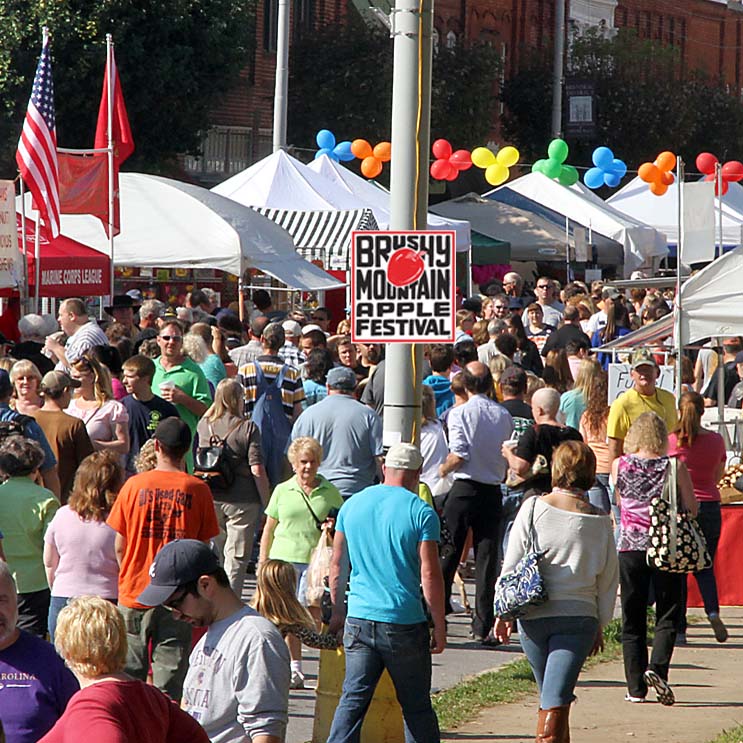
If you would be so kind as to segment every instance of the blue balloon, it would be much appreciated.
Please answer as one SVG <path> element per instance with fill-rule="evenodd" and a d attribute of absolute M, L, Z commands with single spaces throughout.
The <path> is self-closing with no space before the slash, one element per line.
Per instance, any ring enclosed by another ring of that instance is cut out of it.
<path fill-rule="evenodd" d="M 337 161 L 337 158 L 331 149 L 322 148 L 316 151 L 314 159 L 319 159 L 321 156 L 326 155 L 332 159 Z"/>
<path fill-rule="evenodd" d="M 346 162 L 353 160 L 355 156 L 351 150 L 352 143 L 349 141 L 343 141 L 338 144 L 333 150 L 338 160 Z"/>
<path fill-rule="evenodd" d="M 614 159 L 610 169 L 611 172 L 617 175 L 621 178 L 625 176 L 627 172 L 627 166 L 622 160 L 618 159 Z"/>
<path fill-rule="evenodd" d="M 603 146 L 595 149 L 592 156 L 592 160 L 595 166 L 601 170 L 606 171 L 610 169 L 614 160 L 614 153 L 607 147 Z"/>
<path fill-rule="evenodd" d="M 603 181 L 606 186 L 612 188 L 616 188 L 619 184 L 621 180 L 621 176 L 614 172 L 604 172 L 603 177 Z"/>
<path fill-rule="evenodd" d="M 336 140 L 334 134 L 330 131 L 326 129 L 321 129 L 316 136 L 316 141 L 318 148 L 323 149 L 332 150 L 336 145 Z"/>
<path fill-rule="evenodd" d="M 588 170 L 584 175 L 584 184 L 591 189 L 597 189 L 604 185 L 604 171 L 598 167 L 595 167 Z"/>

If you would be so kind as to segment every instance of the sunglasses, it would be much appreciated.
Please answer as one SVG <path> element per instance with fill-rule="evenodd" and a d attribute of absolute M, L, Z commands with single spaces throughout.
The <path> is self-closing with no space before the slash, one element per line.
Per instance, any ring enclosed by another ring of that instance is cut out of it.
<path fill-rule="evenodd" d="M 160 335 L 159 337 L 162 339 L 167 342 L 171 341 L 175 342 L 178 341 L 182 341 L 182 336 L 176 335 Z"/>
<path fill-rule="evenodd" d="M 549 285 L 537 285 L 537 288 L 540 289 L 548 289 L 553 288 Z"/>
<path fill-rule="evenodd" d="M 189 592 L 188 590 L 184 589 L 180 594 L 180 595 L 163 604 L 164 608 L 169 611 L 175 611 L 179 610 L 186 598 Z"/>

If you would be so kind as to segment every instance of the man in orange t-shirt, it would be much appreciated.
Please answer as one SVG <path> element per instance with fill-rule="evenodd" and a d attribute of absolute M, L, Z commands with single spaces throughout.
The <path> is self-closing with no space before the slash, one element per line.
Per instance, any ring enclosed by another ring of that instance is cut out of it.
<path fill-rule="evenodd" d="M 126 672 L 146 682 L 149 663 L 149 645 L 152 644 L 152 672 L 154 685 L 171 696 L 176 701 L 180 700 L 191 646 L 191 625 L 174 619 L 171 612 L 162 607 L 146 608 L 135 600 L 149 583 L 149 570 L 158 551 L 167 543 L 177 539 L 196 539 L 206 542 L 219 533 L 211 491 L 205 483 L 185 472 L 184 458 L 191 445 L 190 428 L 180 418 L 170 417 L 160 422 L 154 434 L 157 465 L 155 469 L 132 477 L 123 486 L 112 508 L 107 522 L 116 532 L 115 549 L 120 568 L 118 605 L 127 626 L 128 648 Z"/>

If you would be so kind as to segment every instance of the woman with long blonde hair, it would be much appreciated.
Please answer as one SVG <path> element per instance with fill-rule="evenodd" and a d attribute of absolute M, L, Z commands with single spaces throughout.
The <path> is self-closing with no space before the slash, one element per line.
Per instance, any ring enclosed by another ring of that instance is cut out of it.
<path fill-rule="evenodd" d="M 68 503 L 57 511 L 45 533 L 44 562 L 48 583 L 51 589 L 51 600 L 49 612 L 49 633 L 53 640 L 58 614 L 72 597 L 88 594 L 93 594 L 112 601 L 117 600 L 119 569 L 114 546 L 116 533 L 105 522 L 123 483 L 123 470 L 116 455 L 110 452 L 100 451 L 87 456 L 78 468 Z"/>
<path fill-rule="evenodd" d="M 232 588 L 239 597 L 242 593 L 248 563 L 252 552 L 256 526 L 269 497 L 269 484 L 263 461 L 260 433 L 256 425 L 244 416 L 244 391 L 242 385 L 234 379 L 224 378 L 217 384 L 213 402 L 197 425 L 198 446 L 204 447 L 216 444 L 224 446 L 224 453 L 234 478 L 233 483 L 210 483 L 221 534 L 215 540 L 223 556 L 223 564 Z"/>
<path fill-rule="evenodd" d="M 317 633 L 315 621 L 310 613 L 299 601 L 296 596 L 296 573 L 292 564 L 283 560 L 267 559 L 258 571 L 256 589 L 251 605 L 260 614 L 277 626 L 283 637 L 291 634 L 307 646 L 322 649 L 335 649 L 340 645 L 336 636 Z"/>
<path fill-rule="evenodd" d="M 584 358 L 580 364 L 573 389 L 565 392 L 561 395 L 560 406 L 560 412 L 564 415 L 566 425 L 578 429 L 581 417 L 586 407 L 586 402 L 602 371 L 601 366 L 597 360 L 590 358 Z"/>
<path fill-rule="evenodd" d="M 129 415 L 122 403 L 116 400 L 113 394 L 110 371 L 91 354 L 86 354 L 72 364 L 70 376 L 81 383 L 66 412 L 80 419 L 84 422 L 93 447 L 98 451 L 105 450 L 121 455 L 122 465 L 130 446 L 128 423 Z"/>
<path fill-rule="evenodd" d="M 574 383 L 566 353 L 564 349 L 553 349 L 547 352 L 544 364 L 543 378 L 546 386 L 554 388 L 561 394 L 571 389 Z"/>

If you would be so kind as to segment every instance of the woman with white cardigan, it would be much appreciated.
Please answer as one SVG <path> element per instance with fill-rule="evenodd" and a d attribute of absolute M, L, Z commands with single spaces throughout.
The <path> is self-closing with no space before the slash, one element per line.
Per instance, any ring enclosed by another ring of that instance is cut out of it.
<path fill-rule="evenodd" d="M 522 648 L 533 670 L 540 694 L 540 704 L 536 739 L 537 743 L 567 743 L 569 739 L 569 711 L 578 677 L 585 659 L 603 646 L 603 628 L 612 618 L 618 583 L 618 563 L 610 517 L 589 503 L 587 492 L 594 483 L 596 460 L 591 449 L 583 442 L 567 441 L 556 448 L 552 460 L 552 492 L 524 501 L 513 525 L 501 574 L 510 573 L 526 552 L 532 523 L 538 549 L 545 554 L 538 565 L 549 598 L 544 604 L 533 608 L 519 622 L 519 634 Z M 510 638 L 512 623 L 497 619 L 494 632 L 495 637 L 506 644 Z"/>

